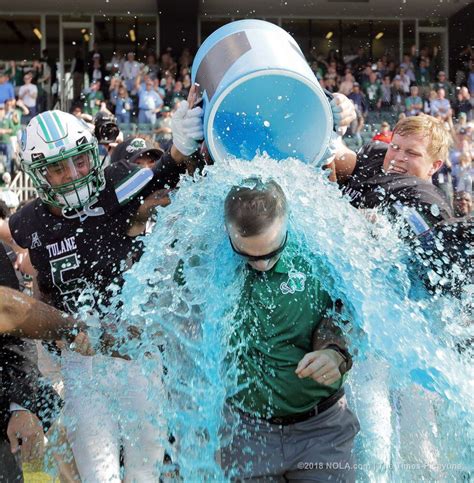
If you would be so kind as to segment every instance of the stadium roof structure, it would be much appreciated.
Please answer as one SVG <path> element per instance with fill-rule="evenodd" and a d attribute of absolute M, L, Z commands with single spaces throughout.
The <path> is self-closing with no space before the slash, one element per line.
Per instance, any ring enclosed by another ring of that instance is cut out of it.
<path fill-rule="evenodd" d="M 0 0 L 0 13 L 43 13 L 56 14 L 61 13 L 71 15 L 97 14 L 114 15 L 120 14 L 153 15 L 164 13 L 170 10 L 184 12 L 188 7 L 201 15 L 239 17 L 278 16 L 325 17 L 378 18 L 426 18 L 435 17 L 448 18 L 473 1 L 471 0 L 240 0 L 236 2 L 232 0 L 76 0 L 22 0 L 13 5 L 7 0 Z"/>

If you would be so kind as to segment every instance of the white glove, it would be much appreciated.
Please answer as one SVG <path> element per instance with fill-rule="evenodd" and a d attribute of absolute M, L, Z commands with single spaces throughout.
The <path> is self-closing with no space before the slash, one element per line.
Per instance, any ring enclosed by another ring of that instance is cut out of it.
<path fill-rule="evenodd" d="M 344 135 L 348 127 L 352 121 L 356 119 L 356 113 L 354 105 L 351 100 L 346 97 L 346 96 L 339 93 L 332 94 L 334 97 L 330 103 L 335 125 L 337 130 L 339 134 Z"/>
<path fill-rule="evenodd" d="M 325 153 L 321 161 L 322 164 L 325 165 L 330 164 L 334 159 L 337 152 L 342 146 L 342 137 L 336 133 L 332 132 L 330 141 Z"/>
<path fill-rule="evenodd" d="M 186 156 L 193 154 L 199 148 L 199 142 L 204 138 L 203 123 L 203 110 L 199 106 L 189 110 L 189 105 L 187 101 L 182 101 L 179 105 L 172 119 L 171 124 L 173 139 L 173 143 L 179 152 Z"/>

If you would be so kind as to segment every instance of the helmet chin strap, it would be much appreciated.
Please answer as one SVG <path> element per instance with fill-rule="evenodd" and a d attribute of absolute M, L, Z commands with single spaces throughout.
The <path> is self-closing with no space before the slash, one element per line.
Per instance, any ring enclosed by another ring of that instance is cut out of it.
<path fill-rule="evenodd" d="M 72 209 L 68 209 L 65 207 L 62 208 L 62 216 L 68 219 L 80 218 L 81 223 L 90 216 L 101 216 L 106 213 L 102 207 L 93 208 L 90 206 L 86 206 L 81 209 L 83 210 Z"/>
<path fill-rule="evenodd" d="M 75 198 L 74 202 L 78 201 L 81 205 L 84 202 L 83 206 L 79 208 L 72 208 L 67 206 L 63 206 L 62 211 L 62 215 L 66 218 L 71 219 L 76 218 L 80 218 L 81 222 L 85 220 L 88 216 L 100 216 L 104 214 L 104 210 L 100 207 L 92 208 L 92 205 L 96 203 L 97 200 L 90 202 L 89 201 L 91 189 L 90 182 L 87 186 L 85 186 L 74 192 Z M 67 193 L 61 196 L 63 197 L 67 204 L 71 200 L 71 196 Z"/>

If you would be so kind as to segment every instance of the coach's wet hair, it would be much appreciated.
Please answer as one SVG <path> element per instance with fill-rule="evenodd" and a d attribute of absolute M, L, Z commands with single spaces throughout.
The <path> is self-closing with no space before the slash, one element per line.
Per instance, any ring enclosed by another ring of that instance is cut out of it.
<path fill-rule="evenodd" d="M 245 179 L 240 185 L 232 187 L 225 200 L 225 222 L 227 227 L 232 226 L 242 237 L 249 237 L 261 234 L 279 218 L 287 218 L 288 206 L 286 197 L 280 185 L 271 179 L 265 182 L 259 177 Z"/>

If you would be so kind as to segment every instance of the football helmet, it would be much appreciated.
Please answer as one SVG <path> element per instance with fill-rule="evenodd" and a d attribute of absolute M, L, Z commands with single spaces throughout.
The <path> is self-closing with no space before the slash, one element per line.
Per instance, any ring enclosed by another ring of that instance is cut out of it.
<path fill-rule="evenodd" d="M 98 150 L 98 142 L 91 132 L 86 123 L 72 115 L 58 110 L 44 112 L 34 117 L 23 130 L 20 135 L 20 155 L 22 168 L 30 177 L 40 197 L 45 203 L 61 209 L 63 214 L 70 210 L 80 211 L 88 208 L 96 202 L 100 192 L 105 186 L 105 179 L 103 169 Z"/>

